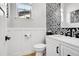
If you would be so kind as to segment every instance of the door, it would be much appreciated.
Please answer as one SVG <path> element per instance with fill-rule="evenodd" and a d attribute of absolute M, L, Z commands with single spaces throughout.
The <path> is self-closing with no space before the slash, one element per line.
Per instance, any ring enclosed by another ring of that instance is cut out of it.
<path fill-rule="evenodd" d="M 0 56 L 6 56 L 7 54 L 7 45 L 5 41 L 5 37 L 7 30 L 7 17 L 6 19 L 7 14 L 6 10 L 7 6 L 7 3 L 0 3 Z"/>
<path fill-rule="evenodd" d="M 60 46 L 60 42 L 52 38 L 46 38 L 46 47 L 47 45 L 46 50 L 46 55 L 49 56 L 57 56 L 61 55 Z"/>
<path fill-rule="evenodd" d="M 6 44 L 5 39 L 6 28 L 5 17 L 4 16 L 0 16 L 0 56 L 3 56 L 7 54 L 7 48 Z"/>

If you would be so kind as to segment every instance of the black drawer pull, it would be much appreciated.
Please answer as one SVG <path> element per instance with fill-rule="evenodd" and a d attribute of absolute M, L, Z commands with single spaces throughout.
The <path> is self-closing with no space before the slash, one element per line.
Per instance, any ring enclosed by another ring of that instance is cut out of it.
<path fill-rule="evenodd" d="M 59 49 L 58 45 L 56 48 L 56 53 L 59 53 L 58 49 Z"/>
<path fill-rule="evenodd" d="M 71 56 L 69 53 L 67 56 Z"/>

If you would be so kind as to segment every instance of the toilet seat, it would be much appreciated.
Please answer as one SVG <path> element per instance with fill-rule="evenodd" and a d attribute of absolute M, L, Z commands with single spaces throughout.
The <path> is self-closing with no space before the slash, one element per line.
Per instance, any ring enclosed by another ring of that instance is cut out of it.
<path fill-rule="evenodd" d="M 45 51 L 46 45 L 41 43 L 39 44 L 37 44 L 33 46 L 35 51 L 36 51 L 36 56 L 42 56 L 44 51 Z"/>
<path fill-rule="evenodd" d="M 45 48 L 47 46 L 44 44 L 38 44 L 34 45 L 34 48 Z"/>

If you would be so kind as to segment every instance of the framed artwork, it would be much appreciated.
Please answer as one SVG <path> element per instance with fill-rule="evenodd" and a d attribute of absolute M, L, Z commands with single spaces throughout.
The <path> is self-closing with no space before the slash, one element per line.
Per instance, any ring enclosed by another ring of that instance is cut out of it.
<path fill-rule="evenodd" d="M 61 6 L 61 27 L 64 28 L 72 28 L 79 27 L 79 6 L 78 8 L 79 4 L 79 3 L 62 3 Z"/>
<path fill-rule="evenodd" d="M 79 23 L 79 9 L 77 10 L 75 10 L 70 13 L 70 22 L 73 23 Z"/>

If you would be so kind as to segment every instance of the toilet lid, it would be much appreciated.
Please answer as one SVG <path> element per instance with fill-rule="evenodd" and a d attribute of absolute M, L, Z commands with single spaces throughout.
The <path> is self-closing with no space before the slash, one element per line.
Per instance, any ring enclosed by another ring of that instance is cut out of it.
<path fill-rule="evenodd" d="M 44 44 L 38 44 L 34 45 L 34 48 L 45 48 L 47 46 Z"/>

